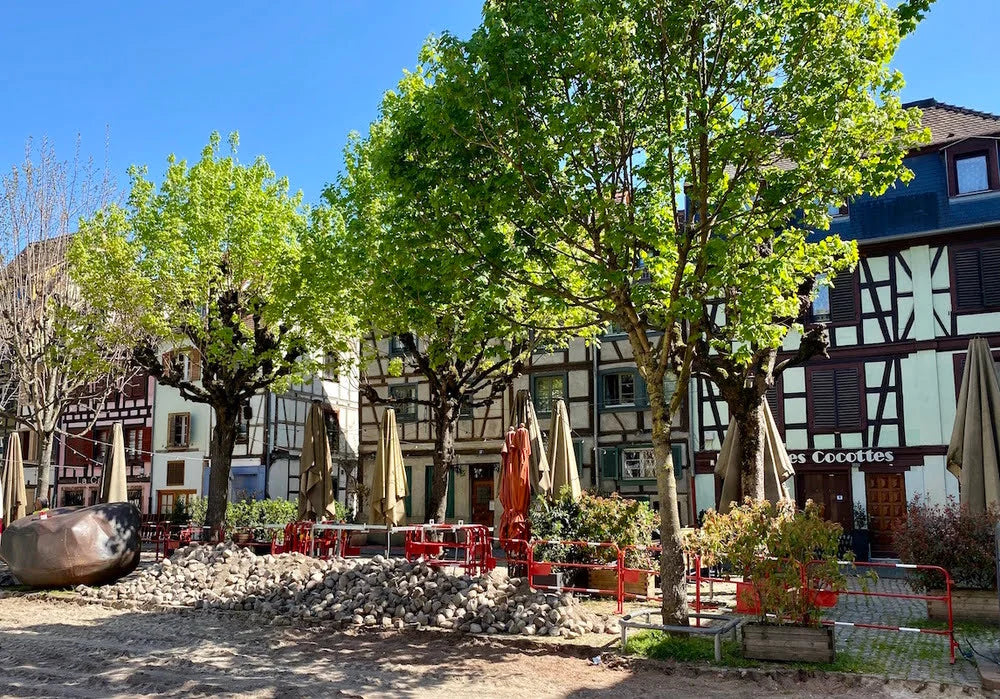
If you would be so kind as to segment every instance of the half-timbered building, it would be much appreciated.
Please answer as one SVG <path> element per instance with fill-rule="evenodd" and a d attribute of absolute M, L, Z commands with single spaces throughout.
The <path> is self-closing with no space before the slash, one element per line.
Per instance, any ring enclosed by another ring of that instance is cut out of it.
<path fill-rule="evenodd" d="M 1000 352 L 1000 176 L 998 150 L 1000 117 L 929 100 L 912 104 L 923 109 L 923 124 L 931 130 L 932 141 L 904 159 L 914 178 L 877 197 L 861 197 L 832 212 L 831 232 L 858 242 L 861 262 L 853 273 L 842 275 L 816 299 L 807 323 L 825 323 L 829 330 L 830 356 L 784 372 L 767 398 L 797 469 L 791 487 L 800 503 L 809 498 L 823 504 L 828 517 L 852 529 L 855 512 L 869 515 L 873 555 L 893 556 L 891 529 L 914 498 L 937 504 L 958 493 L 958 482 L 945 468 L 946 445 L 950 437 L 965 352 L 971 338 L 981 334 Z M 698 379 L 692 382 L 696 476 L 695 510 L 717 506 L 718 483 L 711 473 L 730 418 L 724 402 L 710 383 Z M 785 351 L 797 348 L 798 336 L 786 338 Z"/>
<path fill-rule="evenodd" d="M 95 415 L 92 406 L 77 403 L 68 407 L 61 420 L 62 435 L 53 451 L 55 474 L 53 500 L 60 506 L 85 506 L 98 503 L 100 478 L 112 441 L 112 425 L 117 422 L 122 424 L 126 455 L 126 475 L 128 499 L 144 514 L 151 512 L 152 503 L 151 482 L 153 409 L 155 392 L 152 379 L 147 373 L 139 373 L 128 380 L 121 390 L 111 393 Z M 22 444 L 32 442 L 22 437 Z"/>
<path fill-rule="evenodd" d="M 573 338 L 565 347 L 533 353 L 523 373 L 503 396 L 487 406 L 466 410 L 460 418 L 456 448 L 456 468 L 448 486 L 447 519 L 470 521 L 494 526 L 498 515 L 498 473 L 503 435 L 513 422 L 515 396 L 519 390 L 528 389 L 546 441 L 553 402 L 562 398 L 567 405 L 582 487 L 606 493 L 617 492 L 659 506 L 653 461 L 650 412 L 645 385 L 632 360 L 631 348 L 624 334 L 609 333 L 596 344 Z M 395 408 L 410 491 L 406 509 L 409 521 L 425 521 L 433 471 L 434 436 L 429 407 L 415 404 Z M 414 373 L 390 376 L 387 363 L 403 350 L 389 338 L 378 343 L 377 357 L 367 367 L 366 378 L 379 393 L 397 399 L 427 400 L 430 396 L 428 384 Z M 687 413 L 685 409 L 674 426 L 674 457 L 682 522 L 686 524 L 693 520 L 688 450 Z M 371 482 L 383 406 L 361 398 L 360 462 L 366 484 Z"/>

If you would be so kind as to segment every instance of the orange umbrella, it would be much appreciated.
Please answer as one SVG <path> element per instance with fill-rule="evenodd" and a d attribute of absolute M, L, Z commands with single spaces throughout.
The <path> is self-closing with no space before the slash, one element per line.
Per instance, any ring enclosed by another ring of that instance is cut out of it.
<path fill-rule="evenodd" d="M 516 431 L 512 428 L 508 432 L 501 452 L 502 466 L 502 475 L 500 489 L 500 499 L 503 510 L 500 525 L 500 538 L 526 540 L 527 536 L 527 517 L 530 497 L 529 460 L 531 452 L 529 431 L 522 425 Z"/>

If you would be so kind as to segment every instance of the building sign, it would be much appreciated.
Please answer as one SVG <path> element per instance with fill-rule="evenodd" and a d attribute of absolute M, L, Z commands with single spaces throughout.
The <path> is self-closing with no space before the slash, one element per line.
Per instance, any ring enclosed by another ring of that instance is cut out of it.
<path fill-rule="evenodd" d="M 844 464 L 854 465 L 869 464 L 891 464 L 895 459 L 895 453 L 890 450 L 867 449 L 847 450 L 816 450 L 796 452 L 790 452 L 789 457 L 793 465 L 815 464 L 819 465 Z"/>

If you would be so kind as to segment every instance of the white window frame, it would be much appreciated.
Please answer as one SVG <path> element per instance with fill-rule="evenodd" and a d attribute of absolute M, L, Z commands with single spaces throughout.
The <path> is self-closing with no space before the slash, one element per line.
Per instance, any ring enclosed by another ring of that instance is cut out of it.
<path fill-rule="evenodd" d="M 636 403 L 637 378 L 635 373 L 631 371 L 623 371 L 619 372 L 611 371 L 602 375 L 603 403 L 604 407 L 611 408 L 634 407 Z M 607 387 L 607 380 L 612 377 L 618 378 L 618 397 L 617 402 L 612 402 L 609 398 Z M 622 381 L 622 377 L 628 377 L 632 384 L 632 393 L 631 400 L 623 400 Z"/>
<path fill-rule="evenodd" d="M 621 480 L 656 480 L 655 453 L 653 447 L 623 447 L 620 451 Z M 629 462 L 631 458 L 635 460 L 634 468 L 638 468 L 637 475 L 629 473 Z"/>

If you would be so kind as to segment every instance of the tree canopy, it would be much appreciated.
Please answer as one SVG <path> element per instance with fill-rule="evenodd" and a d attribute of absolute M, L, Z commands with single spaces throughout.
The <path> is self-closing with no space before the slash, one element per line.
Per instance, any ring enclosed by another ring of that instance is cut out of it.
<path fill-rule="evenodd" d="M 335 187 L 327 188 L 326 197 L 345 212 L 348 234 L 345 239 L 347 267 L 359 271 L 354 280 L 359 315 L 376 340 L 393 335 L 405 346 L 400 369 L 420 375 L 428 383 L 429 398 L 412 401 L 430 408 L 435 438 L 435 481 L 428 516 L 443 519 L 448 472 L 453 466 L 455 429 L 461 410 L 486 406 L 499 398 L 522 370 L 534 346 L 557 339 L 574 319 L 566 304 L 536 294 L 531 288 L 495 270 L 505 264 L 503 249 L 487 262 L 460 245 L 460 230 L 486 231 L 500 225 L 494 213 L 480 207 L 463 205 L 463 191 L 456 183 L 466 179 L 478 188 L 491 173 L 478 168 L 474 151 L 438 150 L 439 107 L 423 72 L 407 73 L 396 90 L 385 94 L 379 118 L 364 139 L 354 135 L 347 150 L 346 172 Z M 401 403 L 362 380 L 362 391 L 372 402 L 390 405 Z"/>
<path fill-rule="evenodd" d="M 340 214 L 330 207 L 305 208 L 300 193 L 290 193 L 287 179 L 277 177 L 262 156 L 245 166 L 236 159 L 237 135 L 230 136 L 231 154 L 220 155 L 221 136 L 214 134 L 194 165 L 170 156 L 165 177 L 159 187 L 146 178 L 146 168 L 130 168 L 132 186 L 126 207 L 110 206 L 84 223 L 71 251 L 75 278 L 90 302 L 142 329 L 134 358 L 162 383 L 177 388 L 184 398 L 212 405 L 216 416 L 211 448 L 209 524 L 218 524 L 224 515 L 236 419 L 253 394 L 264 389 L 278 390 L 315 372 L 323 352 L 347 352 L 356 328 L 348 307 L 349 295 L 342 290 L 336 240 L 344 231 Z M 173 359 L 189 351 L 191 360 L 200 363 L 200 377 L 184 372 Z"/>
<path fill-rule="evenodd" d="M 448 182 L 448 193 L 465 208 L 484 209 L 504 224 L 485 228 L 460 227 L 464 245 L 489 262 L 504 250 L 505 263 L 494 267 L 545 295 L 580 309 L 627 331 L 637 366 L 649 387 L 664 540 L 664 614 L 677 621 L 686 620 L 678 517 L 669 446 L 669 422 L 681 405 L 692 360 L 702 339 L 747 364 L 754 358 L 749 346 L 778 347 L 789 327 L 774 320 L 798 314 L 803 282 L 854 258 L 854 248 L 834 237 L 810 243 L 812 230 L 828 227 L 828 206 L 859 194 L 882 192 L 903 176 L 902 155 L 920 139 L 919 112 L 902 108 L 898 95 L 903 78 L 888 66 L 900 39 L 902 18 L 880 0 L 623 0 L 495 0 L 486 4 L 482 26 L 467 41 L 448 35 L 427 45 L 424 65 L 441 114 L 435 148 L 453 148 L 464 167 L 491 173 L 480 182 L 460 177 Z M 706 301 L 727 299 L 726 331 L 716 336 L 705 312 Z M 664 395 L 663 378 L 672 369 L 679 375 L 674 395 Z"/>

